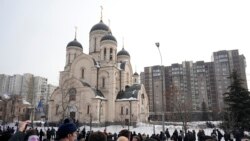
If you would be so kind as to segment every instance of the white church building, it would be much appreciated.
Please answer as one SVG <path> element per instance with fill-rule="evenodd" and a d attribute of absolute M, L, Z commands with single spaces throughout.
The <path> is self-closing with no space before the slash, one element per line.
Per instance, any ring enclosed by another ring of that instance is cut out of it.
<path fill-rule="evenodd" d="M 69 42 L 66 48 L 66 63 L 63 71 L 60 72 L 59 85 L 53 93 L 50 99 L 48 117 L 48 121 L 53 122 L 57 122 L 67 117 L 70 117 L 82 123 L 87 123 L 91 122 L 100 123 L 105 123 L 134 122 L 145 122 L 148 120 L 149 112 L 148 96 L 143 85 L 139 83 L 139 76 L 137 72 L 133 73 L 132 66 L 130 60 L 130 54 L 123 48 L 118 52 L 117 40 L 112 34 L 111 30 L 102 20 L 92 27 L 89 34 L 89 54 L 84 53 L 82 45 L 77 41 L 76 36 L 73 41 Z"/>

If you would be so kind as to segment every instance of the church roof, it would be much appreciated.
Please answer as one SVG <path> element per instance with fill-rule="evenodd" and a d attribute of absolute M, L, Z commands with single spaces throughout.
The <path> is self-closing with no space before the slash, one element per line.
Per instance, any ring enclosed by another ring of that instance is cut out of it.
<path fill-rule="evenodd" d="M 123 47 L 122 50 L 117 53 L 117 56 L 124 55 L 130 56 L 131 55 L 127 52 L 129 51 L 126 51 Z"/>
<path fill-rule="evenodd" d="M 72 46 L 82 48 L 81 42 L 80 44 L 75 38 L 74 40 L 68 43 L 67 46 L 68 47 Z"/>
<path fill-rule="evenodd" d="M 104 97 L 103 93 L 99 90 L 93 88 L 91 89 L 95 92 L 95 96 L 103 97 L 104 99 Z"/>
<path fill-rule="evenodd" d="M 92 27 L 90 31 L 91 32 L 98 30 L 100 30 L 109 31 L 109 27 L 105 24 L 104 24 L 102 20 L 101 21 Z"/>
<path fill-rule="evenodd" d="M 101 41 L 110 40 L 116 42 L 117 42 L 116 38 L 110 33 L 106 35 L 101 38 Z"/>
<path fill-rule="evenodd" d="M 81 82 L 83 86 L 91 87 L 91 85 L 86 82 L 85 82 L 82 80 L 79 81 Z"/>
<path fill-rule="evenodd" d="M 140 75 L 136 72 L 132 75 L 137 76 L 138 76 Z"/>
<path fill-rule="evenodd" d="M 122 99 L 137 99 L 138 97 L 138 93 L 141 89 L 141 85 L 139 84 L 134 84 L 131 86 L 127 86 L 124 92 L 123 90 L 118 92 L 118 94 L 116 98 L 117 99 L 121 100 Z"/>

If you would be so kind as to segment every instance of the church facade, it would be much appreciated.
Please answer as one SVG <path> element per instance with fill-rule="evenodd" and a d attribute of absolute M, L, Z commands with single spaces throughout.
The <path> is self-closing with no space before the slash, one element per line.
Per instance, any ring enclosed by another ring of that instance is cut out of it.
<path fill-rule="evenodd" d="M 82 45 L 77 41 L 76 36 L 73 41 L 69 42 L 66 48 L 66 63 L 63 71 L 60 72 L 59 85 L 51 96 L 49 106 L 48 121 L 53 122 L 57 122 L 67 117 L 70 117 L 82 123 L 88 123 L 90 122 L 101 123 L 110 122 L 108 123 L 131 122 L 145 122 L 148 120 L 149 112 L 148 96 L 143 85 L 139 83 L 139 76 L 137 72 L 133 73 L 132 66 L 130 60 L 130 54 L 123 48 L 117 53 L 117 39 L 113 36 L 110 28 L 100 20 L 101 21 L 92 27 L 89 34 L 89 54 L 84 54 Z"/>

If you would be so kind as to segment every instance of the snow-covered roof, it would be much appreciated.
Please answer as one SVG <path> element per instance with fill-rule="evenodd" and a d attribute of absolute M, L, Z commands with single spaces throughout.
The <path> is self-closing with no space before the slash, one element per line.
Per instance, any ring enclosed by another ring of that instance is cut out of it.
<path fill-rule="evenodd" d="M 127 86 L 125 90 L 126 91 L 119 91 L 116 99 L 118 100 L 122 99 L 124 100 L 128 100 L 132 98 L 134 99 L 138 99 L 138 94 L 141 89 L 141 85 L 139 84 L 134 84 L 131 86 Z"/>
<path fill-rule="evenodd" d="M 2 98 L 8 100 L 6 99 L 10 99 L 10 96 L 8 94 L 4 94 L 1 96 Z"/>
<path fill-rule="evenodd" d="M 23 99 L 22 100 L 22 104 L 27 105 L 31 105 L 29 102 Z"/>
<path fill-rule="evenodd" d="M 106 100 L 106 98 L 96 95 L 95 98 L 98 99 Z"/>
<path fill-rule="evenodd" d="M 130 97 L 130 98 L 117 99 L 116 101 L 137 101 L 137 98 Z"/>

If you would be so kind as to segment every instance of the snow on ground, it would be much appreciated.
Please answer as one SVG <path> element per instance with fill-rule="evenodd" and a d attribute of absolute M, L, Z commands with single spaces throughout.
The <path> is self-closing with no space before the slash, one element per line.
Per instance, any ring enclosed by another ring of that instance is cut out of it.
<path fill-rule="evenodd" d="M 140 133 L 143 134 L 143 133 L 151 135 L 152 133 L 159 134 L 162 130 L 162 125 L 157 125 L 141 123 L 138 123 L 136 128 L 131 126 L 129 128 L 132 132 L 135 131 L 136 133 Z M 206 135 L 211 135 L 213 128 L 202 128 L 205 127 L 205 122 L 189 122 L 188 125 L 188 130 L 193 131 L 191 130 L 195 130 L 196 134 L 200 129 L 203 129 L 204 130 Z M 182 128 L 182 123 L 180 122 L 166 122 L 165 129 L 168 128 L 171 136 L 175 129 L 177 129 L 178 133 L 180 130 L 184 130 Z M 117 133 L 121 130 L 124 129 L 128 129 L 128 126 L 121 127 L 123 126 L 120 125 L 112 125 L 106 127 L 106 132 Z M 92 130 L 95 131 L 104 131 L 105 127 L 92 127 Z M 81 130 L 85 127 L 86 130 L 89 131 L 91 127 L 87 126 L 83 126 L 79 128 Z M 217 125 L 221 122 L 213 122 L 213 124 Z M 225 133 L 221 130 L 223 134 Z"/>

